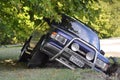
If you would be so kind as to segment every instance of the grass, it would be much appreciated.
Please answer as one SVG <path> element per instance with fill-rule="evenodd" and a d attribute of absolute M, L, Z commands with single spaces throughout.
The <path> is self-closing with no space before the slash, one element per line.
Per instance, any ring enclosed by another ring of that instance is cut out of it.
<path fill-rule="evenodd" d="M 71 70 L 66 68 L 51 68 L 49 67 L 45 68 L 29 69 L 26 67 L 26 65 L 22 63 L 18 63 L 17 61 L 19 56 L 21 47 L 11 47 L 7 48 L 0 48 L 0 80 L 104 80 L 103 75 L 100 73 L 95 72 L 89 69 L 83 69 L 85 70 L 80 69 L 77 69 L 74 71 Z"/>

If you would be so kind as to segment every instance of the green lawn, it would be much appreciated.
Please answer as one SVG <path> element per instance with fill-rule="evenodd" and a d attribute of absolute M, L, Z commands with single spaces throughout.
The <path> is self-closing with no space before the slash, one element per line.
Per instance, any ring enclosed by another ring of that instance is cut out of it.
<path fill-rule="evenodd" d="M 19 63 L 17 62 L 20 52 L 21 47 L 11 47 L 7 48 L 3 47 L 5 48 L 0 48 L 0 80 L 105 80 L 104 78 L 105 76 L 101 73 L 95 72 L 91 70 L 87 69 L 86 70 L 79 69 L 73 70 L 75 71 L 65 68 L 51 68 L 49 67 L 45 68 L 29 69 L 27 68 L 25 64 L 21 63 Z"/>

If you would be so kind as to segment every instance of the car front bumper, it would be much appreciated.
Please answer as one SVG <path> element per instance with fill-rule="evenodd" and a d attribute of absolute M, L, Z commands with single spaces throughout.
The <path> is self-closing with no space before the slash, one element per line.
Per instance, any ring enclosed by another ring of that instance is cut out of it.
<path fill-rule="evenodd" d="M 95 67 L 95 62 L 97 55 L 95 55 L 95 58 L 93 62 L 92 60 L 92 62 L 86 59 L 86 58 L 75 52 L 68 47 L 70 44 L 70 43 L 74 41 L 76 39 L 73 40 L 69 43 L 63 48 L 62 47 L 58 47 L 58 45 L 53 43 L 54 42 L 50 43 L 45 43 L 45 44 L 42 49 L 43 52 L 50 56 L 50 60 L 55 60 L 63 64 L 69 68 L 72 69 L 74 69 L 78 67 L 78 68 L 89 67 L 94 69 Z M 78 38 L 77 40 L 79 40 Z"/>

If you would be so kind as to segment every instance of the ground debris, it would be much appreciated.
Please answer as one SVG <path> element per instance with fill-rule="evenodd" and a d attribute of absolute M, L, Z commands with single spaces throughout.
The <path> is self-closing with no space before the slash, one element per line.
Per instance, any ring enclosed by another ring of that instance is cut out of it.
<path fill-rule="evenodd" d="M 16 62 L 14 60 L 10 59 L 5 59 L 7 60 L 1 61 L 1 63 L 9 65 L 7 64 L 12 65 L 14 65 L 12 66 L 16 65 Z"/>
<path fill-rule="evenodd" d="M 110 76 L 106 76 L 106 78 L 104 79 L 109 80 L 120 80 L 120 66 L 119 64 L 117 71 Z"/>

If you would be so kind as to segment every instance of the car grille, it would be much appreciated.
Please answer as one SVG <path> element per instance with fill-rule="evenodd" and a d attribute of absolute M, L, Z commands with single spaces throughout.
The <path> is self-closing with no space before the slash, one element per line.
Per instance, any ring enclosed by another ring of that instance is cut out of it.
<path fill-rule="evenodd" d="M 84 58 L 86 58 L 86 54 L 89 52 L 91 52 L 95 53 L 95 51 L 91 48 L 84 44 L 83 43 L 76 41 L 74 41 L 68 46 L 69 47 L 65 49 L 70 51 L 65 51 L 73 54 L 70 55 L 75 54 L 77 54 L 83 57 Z M 76 43 L 77 42 L 78 45 L 79 43 L 80 49 L 79 47 L 79 51 L 74 51 L 71 49 L 71 45 L 74 43 Z M 93 60 L 95 59 L 91 60 L 91 62 L 95 61 Z M 95 57 L 95 56 L 94 55 L 94 57 Z"/>
<path fill-rule="evenodd" d="M 80 68 L 82 64 L 83 66 L 83 62 L 85 66 L 86 65 L 92 68 L 94 67 L 95 60 L 97 55 L 97 51 L 96 48 L 86 42 L 79 38 L 75 38 L 73 39 L 61 50 L 59 50 L 61 51 L 55 54 L 55 55 L 50 58 L 50 60 L 54 60 L 55 59 L 59 62 L 63 64 L 65 64 L 69 65 L 69 63 L 67 63 L 63 60 L 61 60 L 61 57 L 66 58 L 64 59 L 69 60 L 66 62 L 70 62 L 69 61 L 73 64 L 77 65 L 77 67 L 78 65 Z M 87 55 L 89 51 L 90 53 L 90 51 L 93 52 L 94 56 L 92 60 L 88 60 L 86 57 L 86 53 Z M 75 43 L 79 44 L 80 48 L 79 46 L 79 50 L 77 49 L 78 50 L 73 50 L 71 47 L 71 46 L 74 42 Z M 74 58 L 75 58 L 75 62 L 73 61 L 71 61 L 71 57 Z M 79 65 L 77 63 L 77 62 L 80 63 L 81 65 Z"/>

